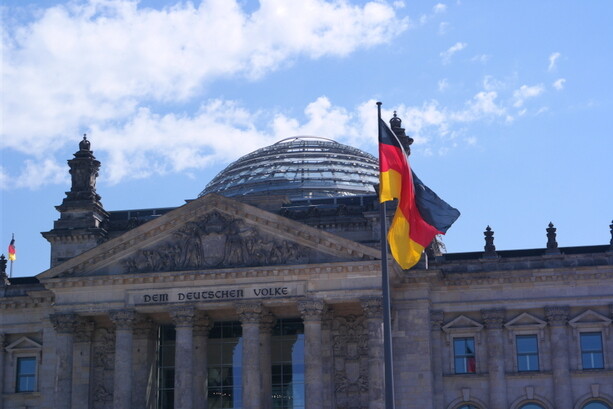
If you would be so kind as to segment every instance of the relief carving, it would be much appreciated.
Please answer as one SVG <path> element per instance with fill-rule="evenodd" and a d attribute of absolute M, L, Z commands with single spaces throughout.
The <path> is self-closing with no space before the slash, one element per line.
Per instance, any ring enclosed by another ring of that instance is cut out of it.
<path fill-rule="evenodd" d="M 93 398 L 93 409 L 112 409 L 113 397 L 114 367 L 115 345 L 115 332 L 113 328 L 98 328 L 94 331 L 93 340 L 93 369 L 92 376 Z"/>
<path fill-rule="evenodd" d="M 308 262 L 309 250 L 297 244 L 267 236 L 240 220 L 226 217 L 217 212 L 211 212 L 201 220 L 194 222 L 190 222 L 173 234 L 173 241 L 148 249 L 144 249 L 123 262 L 127 273 L 139 273 L 165 271 L 175 271 L 221 267 L 245 267 L 299 263 Z"/>
<path fill-rule="evenodd" d="M 336 408 L 341 409 L 367 409 L 369 400 L 368 395 L 368 372 L 369 368 L 368 361 L 368 334 L 365 317 L 347 316 L 334 318 L 332 322 L 332 331 L 334 362 L 334 377 Z"/>

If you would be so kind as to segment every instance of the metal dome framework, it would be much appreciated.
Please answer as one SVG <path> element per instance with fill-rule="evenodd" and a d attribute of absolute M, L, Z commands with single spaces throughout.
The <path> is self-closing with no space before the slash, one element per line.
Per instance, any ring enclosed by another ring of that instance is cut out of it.
<path fill-rule="evenodd" d="M 250 195 L 285 195 L 292 199 L 318 198 L 374 194 L 374 185 L 378 184 L 379 168 L 377 158 L 359 149 L 344 145 L 329 139 L 317 137 L 291 137 L 255 151 L 240 158 L 228 166 L 213 179 L 199 195 L 199 197 L 209 193 L 217 193 L 227 197 Z"/>

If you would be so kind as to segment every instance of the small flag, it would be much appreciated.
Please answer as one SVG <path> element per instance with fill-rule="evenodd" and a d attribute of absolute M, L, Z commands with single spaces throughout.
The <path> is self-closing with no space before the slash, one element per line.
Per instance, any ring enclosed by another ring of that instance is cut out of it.
<path fill-rule="evenodd" d="M 426 186 L 412 173 L 406 156 L 398 139 L 383 120 L 379 119 L 380 134 L 379 145 L 380 173 L 380 203 L 398 198 L 398 206 L 387 236 L 391 252 L 394 258 L 403 269 L 408 269 L 414 266 L 419 260 L 423 251 L 432 241 L 437 234 L 444 234 L 451 225 L 459 216 L 459 211 L 451 207 Z"/>
<path fill-rule="evenodd" d="M 8 247 L 8 255 L 9 253 L 8 259 L 11 261 L 15 261 L 16 259 L 16 254 L 15 241 L 14 237 L 13 237 Z"/>

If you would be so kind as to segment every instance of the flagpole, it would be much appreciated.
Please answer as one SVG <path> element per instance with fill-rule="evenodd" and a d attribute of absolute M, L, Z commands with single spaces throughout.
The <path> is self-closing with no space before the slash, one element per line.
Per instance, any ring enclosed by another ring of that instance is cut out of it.
<path fill-rule="evenodd" d="M 395 405 L 393 374 L 392 346 L 390 292 L 387 256 L 388 251 L 386 237 L 387 231 L 386 201 L 380 204 L 380 226 L 382 285 L 383 307 L 383 325 L 384 347 L 384 364 L 385 374 L 384 378 L 385 386 L 385 409 L 394 409 Z M 377 102 L 378 116 L 378 120 L 377 124 L 379 141 L 381 139 L 381 128 L 379 124 L 381 120 L 381 102 Z"/>

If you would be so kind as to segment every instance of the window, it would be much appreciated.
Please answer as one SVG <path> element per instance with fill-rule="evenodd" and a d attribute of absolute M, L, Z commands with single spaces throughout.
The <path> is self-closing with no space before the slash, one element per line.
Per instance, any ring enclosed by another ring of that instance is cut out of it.
<path fill-rule="evenodd" d="M 518 335 L 516 338 L 517 364 L 517 368 L 519 372 L 528 371 L 539 371 L 538 346 L 538 340 L 536 335 Z"/>
<path fill-rule="evenodd" d="M 36 357 L 18 357 L 17 360 L 16 385 L 16 392 L 32 392 L 36 390 Z"/>
<path fill-rule="evenodd" d="M 585 332 L 580 334 L 580 340 L 582 364 L 582 369 L 604 369 L 603 348 L 602 337 L 600 332 Z"/>
<path fill-rule="evenodd" d="M 470 337 L 471 338 L 454 338 L 453 342 L 454 348 L 454 358 L 455 374 L 476 373 L 476 362 L 475 355 L 474 338 Z"/>
<path fill-rule="evenodd" d="M 273 408 L 278 409 L 301 409 L 305 408 L 304 375 L 304 333 L 302 320 L 286 319 L 279 319 L 277 325 L 273 328 L 272 347 L 272 388 Z"/>
<path fill-rule="evenodd" d="M 543 406 L 533 403 L 529 403 L 527 404 L 523 405 L 518 409 L 544 409 Z"/>
<path fill-rule="evenodd" d="M 470 405 L 463 405 L 458 408 L 459 409 L 479 409 L 476 406 L 472 405 L 468 404 Z"/>
<path fill-rule="evenodd" d="M 583 406 L 582 409 L 611 409 L 611 407 L 603 402 L 601 401 L 592 401 Z"/>
<path fill-rule="evenodd" d="M 158 409 L 172 409 L 174 406 L 174 391 L 175 369 L 175 342 L 176 332 L 173 326 L 164 325 L 159 328 L 157 351 L 158 388 L 157 393 Z"/>
<path fill-rule="evenodd" d="M 216 322 L 209 333 L 208 352 L 208 409 L 237 408 L 242 408 L 242 327 L 240 322 Z"/>

